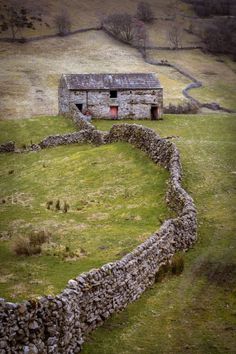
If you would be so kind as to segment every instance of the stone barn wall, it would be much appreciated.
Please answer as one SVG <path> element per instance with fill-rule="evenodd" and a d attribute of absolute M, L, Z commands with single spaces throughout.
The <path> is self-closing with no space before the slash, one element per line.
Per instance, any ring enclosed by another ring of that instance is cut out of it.
<path fill-rule="evenodd" d="M 159 163 L 169 170 L 170 175 L 167 200 L 177 213 L 177 217 L 164 222 L 159 231 L 154 233 L 144 242 L 120 260 L 79 275 L 76 279 L 70 280 L 66 288 L 58 296 L 44 296 L 37 300 L 25 301 L 21 303 L 10 303 L 1 298 L 0 303 L 0 354 L 13 353 L 49 353 L 74 354 L 80 352 L 82 345 L 88 333 L 104 322 L 112 313 L 122 310 L 130 303 L 138 299 L 145 290 L 155 282 L 155 276 L 161 266 L 170 261 L 175 252 L 188 249 L 196 240 L 196 210 L 192 199 L 181 186 L 181 170 L 179 152 L 174 144 L 160 137 L 152 130 L 139 125 L 122 124 L 113 126 L 109 133 L 103 134 L 96 130 L 100 137 L 100 142 L 106 144 L 118 141 L 126 141 L 144 151 L 155 163 Z"/>
<path fill-rule="evenodd" d="M 88 108 L 91 112 L 94 118 L 103 118 L 111 119 L 110 106 L 118 106 L 118 119 L 151 119 L 151 106 L 156 104 L 159 108 L 161 116 L 163 109 L 163 89 L 161 88 L 153 90 L 142 89 L 138 90 L 117 90 L 117 98 L 110 98 L 110 90 L 90 90 L 86 91 L 74 90 L 69 90 L 66 86 L 65 80 L 62 76 L 60 83 L 58 94 L 59 100 L 59 114 L 67 114 L 70 109 L 70 104 L 82 104 L 84 109 Z"/>

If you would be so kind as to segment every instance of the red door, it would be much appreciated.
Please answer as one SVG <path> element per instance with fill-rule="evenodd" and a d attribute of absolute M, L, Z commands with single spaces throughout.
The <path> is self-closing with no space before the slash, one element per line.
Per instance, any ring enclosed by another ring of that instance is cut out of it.
<path fill-rule="evenodd" d="M 110 106 L 110 115 L 112 119 L 117 119 L 118 117 L 118 106 Z"/>

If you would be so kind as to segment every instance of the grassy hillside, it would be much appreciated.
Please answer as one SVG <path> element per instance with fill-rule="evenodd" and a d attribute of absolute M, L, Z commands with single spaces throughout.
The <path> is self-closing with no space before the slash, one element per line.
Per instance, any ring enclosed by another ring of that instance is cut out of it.
<path fill-rule="evenodd" d="M 3 44 L 0 53 L 0 60 L 2 69 L 1 78 L 2 84 L 0 90 L 2 108 L 0 114 L 0 119 L 30 117 L 34 115 L 56 115 L 58 110 L 57 97 L 58 84 L 61 73 L 126 72 L 153 72 L 157 74 L 165 88 L 164 93 L 165 102 L 167 103 L 171 101 L 178 102 L 183 99 L 181 91 L 189 81 L 184 78 L 172 69 L 163 67 L 157 67 L 144 63 L 143 59 L 136 49 L 131 48 L 112 39 L 106 33 L 93 31 L 65 38 L 56 38 L 33 43 L 29 43 L 25 46 L 21 44 Z"/>
<path fill-rule="evenodd" d="M 27 118 L 37 115 L 54 115 L 58 114 L 57 96 L 58 82 L 62 73 L 141 72 L 154 72 L 159 78 L 164 88 L 164 105 L 171 103 L 177 104 L 185 100 L 182 94 L 182 90 L 190 81 L 174 70 L 170 68 L 146 64 L 137 50 L 116 41 L 101 31 L 92 31 L 62 38 L 60 37 L 24 44 L 1 43 L 0 56 L 0 63 L 1 85 L 0 89 L 1 105 L 0 120 L 10 119 Z M 230 59 L 224 58 L 224 62 L 219 62 L 217 58 L 195 50 L 186 52 L 164 51 L 147 51 L 150 58 L 165 59 L 178 63 L 203 82 L 205 87 L 192 91 L 193 96 L 204 102 L 215 101 L 231 109 L 235 109 L 234 90 L 236 83 L 235 65 Z M 53 24 L 53 19 L 61 10 L 64 5 L 72 18 L 72 29 L 95 26 L 99 25 L 102 17 L 111 13 L 126 11 L 135 15 L 138 0 L 105 1 L 91 0 L 83 2 L 64 0 L 60 2 L 41 0 L 41 6 L 46 12 L 46 19 L 51 28 L 43 27 L 35 32 L 29 32 L 25 34 L 31 36 L 57 32 Z M 150 45 L 169 45 L 167 32 L 171 24 L 170 18 L 173 14 L 173 8 L 168 1 L 161 0 L 151 3 L 156 18 L 154 22 L 147 26 Z M 196 28 L 203 26 L 202 21 L 187 17 L 192 14 L 190 7 L 179 0 L 176 10 L 178 20 L 182 29 L 182 45 L 199 44 L 199 38 L 188 33 L 184 29 L 188 28 L 191 20 Z M 31 0 L 25 2 L 31 4 Z"/>
<path fill-rule="evenodd" d="M 154 354 L 194 353 L 198 354 L 213 353 L 234 353 L 236 340 L 235 330 L 236 326 L 236 280 L 235 202 L 235 187 L 236 165 L 235 161 L 236 147 L 235 139 L 236 133 L 236 115 L 206 115 L 202 116 L 165 116 L 164 120 L 159 122 L 143 121 L 142 124 L 152 127 L 164 136 L 179 136 L 173 140 L 180 150 L 184 173 L 184 183 L 185 187 L 195 200 L 198 212 L 198 242 L 185 256 L 185 269 L 181 276 L 165 278 L 162 282 L 155 285 L 149 290 L 135 303 L 129 306 L 127 310 L 115 316 L 90 336 L 88 342 L 84 348 L 84 353 L 109 354 L 129 354 L 133 353 Z M 97 121 L 97 126 L 102 129 L 106 129 L 113 123 Z"/>
<path fill-rule="evenodd" d="M 85 145 L 77 145 L 44 150 L 38 153 L 20 154 L 0 154 L 0 296 L 14 301 L 44 294 L 57 294 L 64 288 L 68 280 L 83 272 L 120 258 L 151 235 L 170 214 L 165 204 L 165 193 L 168 174 L 166 170 L 155 165 L 143 154 L 129 145 L 120 143 L 104 146 L 98 148 Z M 36 119 L 6 122 L 7 135 L 4 132 L 4 124 L 1 124 L 0 140 L 4 140 L 6 135 L 20 143 L 21 138 L 23 143 L 28 143 L 30 137 L 35 143 L 45 134 L 46 126 L 50 129 L 46 132 L 68 131 L 69 126 L 61 118 L 49 117 L 42 119 Z M 49 242 L 44 243 L 42 253 L 38 255 L 27 256 L 14 254 L 13 248 L 19 238 L 27 239 L 31 234 L 35 235 L 45 230 L 49 235 Z M 70 205 L 69 212 L 56 211 L 56 203 L 59 198 L 62 208 L 65 200 Z M 49 201 L 54 202 L 50 210 L 45 207 Z"/>
<path fill-rule="evenodd" d="M 100 0 L 89 0 L 85 1 L 71 0 L 61 0 L 60 2 L 53 0 L 41 0 L 39 4 L 36 5 L 34 0 L 22 0 L 20 4 L 24 4 L 28 8 L 38 8 L 43 15 L 44 21 L 48 23 L 50 27 L 44 25 L 40 26 L 36 26 L 36 30 L 24 30 L 23 34 L 26 36 L 35 36 L 54 33 L 57 31 L 54 19 L 59 14 L 67 12 L 70 17 L 72 25 L 72 30 L 80 28 L 99 26 L 103 18 L 109 14 L 125 12 L 135 15 L 137 10 L 137 4 L 141 1 L 137 0 L 123 0 L 117 1 L 105 0 L 101 2 Z M 160 31 L 160 27 L 163 28 L 163 26 L 160 26 L 162 19 L 166 17 L 170 17 L 173 13 L 174 7 L 172 6 L 173 2 L 177 3 L 176 11 L 180 14 L 185 14 L 189 15 L 192 14 L 191 6 L 185 4 L 180 0 L 175 1 L 171 0 L 159 0 L 155 2 L 150 2 L 155 18 L 160 21 L 155 22 L 156 28 Z M 6 36 L 6 32 L 1 36 Z"/>
<path fill-rule="evenodd" d="M 74 146 L 51 149 L 37 154 L 1 156 L 1 190 L 5 192 L 0 197 L 13 196 L 6 204 L 1 204 L 1 266 L 0 287 L 1 295 L 16 300 L 30 295 L 35 296 L 43 292 L 54 293 L 63 287 L 68 279 L 82 271 L 121 257 L 127 251 L 144 240 L 168 213 L 162 203 L 166 172 L 158 169 L 141 153 L 125 144 L 116 144 L 97 148 L 86 146 Z M 235 214 L 235 178 L 236 172 L 235 155 L 236 115 L 210 115 L 165 116 L 162 122 L 145 121 L 141 123 L 156 130 L 163 136 L 175 136 L 173 140 L 180 150 L 184 174 L 184 186 L 194 198 L 198 212 L 198 241 L 194 248 L 185 254 L 185 270 L 180 276 L 168 276 L 161 282 L 157 283 L 138 300 L 121 313 L 114 316 L 92 334 L 84 347 L 84 353 L 94 354 L 171 353 L 233 353 L 235 348 L 236 304 Z M 51 242 L 55 244 L 54 250 L 45 248 L 42 256 L 14 257 L 9 244 L 20 234 L 41 228 L 49 229 L 52 233 Z M 43 118 L 40 129 L 40 119 L 7 122 L 8 137 L 14 139 L 13 126 L 18 142 L 22 126 L 27 127 L 33 138 L 34 126 L 37 126 L 37 139 L 42 137 L 47 126 L 55 133 L 58 126 L 67 131 L 71 128 L 61 118 Z M 44 201 L 54 197 L 68 200 L 71 209 L 67 214 L 46 210 Z M 95 121 L 99 129 L 109 129 L 113 121 Z M 5 123 L 1 122 L 0 139 L 5 140 L 3 129 Z M 28 142 L 29 136 L 22 134 L 24 142 Z M 8 174 L 11 169 L 14 173 Z"/>
<path fill-rule="evenodd" d="M 157 51 L 151 50 L 148 51 L 150 58 L 161 60 L 167 60 L 178 65 L 186 70 L 194 76 L 197 80 L 202 81 L 203 87 L 191 91 L 191 95 L 203 103 L 212 102 L 216 102 L 224 107 L 234 110 L 236 110 L 235 94 L 236 82 L 236 63 L 225 57 L 218 57 L 208 54 L 203 54 L 201 50 L 185 51 L 181 51 L 177 52 L 173 51 L 163 51 L 165 50 Z"/>

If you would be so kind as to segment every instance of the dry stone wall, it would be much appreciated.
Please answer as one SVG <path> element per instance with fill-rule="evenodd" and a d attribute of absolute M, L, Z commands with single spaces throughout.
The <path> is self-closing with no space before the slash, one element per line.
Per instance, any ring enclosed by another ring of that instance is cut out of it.
<path fill-rule="evenodd" d="M 192 199 L 181 186 L 181 169 L 179 153 L 175 145 L 167 140 L 161 138 L 152 130 L 139 125 L 122 124 L 113 126 L 111 130 L 105 135 L 94 129 L 100 137 L 100 142 L 106 144 L 118 141 L 125 141 L 144 151 L 154 162 L 160 164 L 169 170 L 170 174 L 167 201 L 177 211 L 177 217 L 164 222 L 159 231 L 150 236 L 147 240 L 120 260 L 82 274 L 76 278 L 69 281 L 67 286 L 57 297 L 45 296 L 37 300 L 26 301 L 21 303 L 11 303 L 0 298 L 0 354 L 15 353 L 47 353 L 74 354 L 80 352 L 87 334 L 103 323 L 112 313 L 122 310 L 130 303 L 138 299 L 145 290 L 154 283 L 156 274 L 161 266 L 170 261 L 175 252 L 188 249 L 196 240 L 196 210 Z M 49 137 L 44 142 L 44 147 L 48 146 Z"/>
<path fill-rule="evenodd" d="M 0 153 L 10 152 L 14 152 L 15 150 L 15 142 L 11 141 L 4 143 L 0 145 Z"/>

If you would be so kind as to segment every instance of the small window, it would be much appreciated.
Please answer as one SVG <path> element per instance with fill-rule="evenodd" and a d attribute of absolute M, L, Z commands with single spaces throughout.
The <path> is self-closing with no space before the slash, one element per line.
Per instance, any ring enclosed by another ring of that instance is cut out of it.
<path fill-rule="evenodd" d="M 110 90 L 110 98 L 117 98 L 117 91 L 112 90 L 111 92 Z"/>

